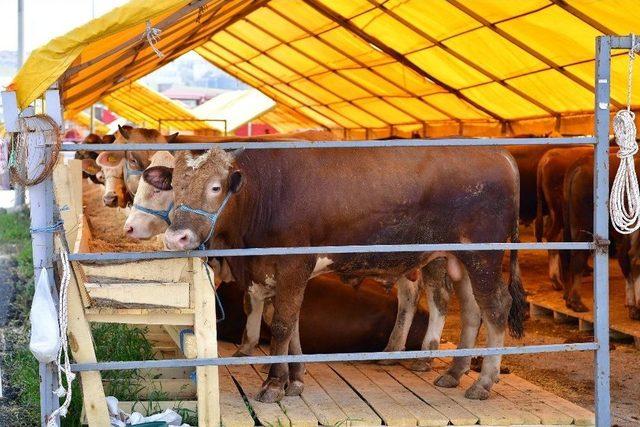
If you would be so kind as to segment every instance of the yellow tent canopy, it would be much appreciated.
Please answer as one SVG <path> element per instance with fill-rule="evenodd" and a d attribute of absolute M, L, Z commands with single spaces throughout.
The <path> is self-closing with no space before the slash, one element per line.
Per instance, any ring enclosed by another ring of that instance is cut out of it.
<path fill-rule="evenodd" d="M 139 83 L 134 82 L 106 95 L 100 102 L 116 114 L 132 122 L 144 127 L 157 128 L 161 126 L 163 130 L 187 130 L 194 131 L 215 129 L 206 122 L 200 121 L 199 117 L 181 104 Z"/>
<path fill-rule="evenodd" d="M 636 0 L 525 0 L 515 1 L 493 0 L 204 0 L 194 1 L 134 0 L 35 50 L 13 81 L 21 107 L 26 106 L 51 85 L 58 82 L 66 109 L 78 112 L 190 50 L 195 50 L 207 60 L 283 105 L 330 129 L 349 129 L 352 136 L 380 132 L 407 132 L 416 130 L 429 136 L 447 134 L 488 135 L 560 132 L 567 133 L 592 133 L 595 37 L 601 34 L 626 34 L 640 27 L 640 2 Z M 612 106 L 619 109 L 625 101 L 627 56 L 621 51 L 612 58 Z M 146 22 L 163 31 L 156 46 L 164 56 L 158 57 L 144 36 Z M 640 91 L 632 99 L 634 107 L 640 106 Z"/>
<path fill-rule="evenodd" d="M 194 114 L 202 119 L 211 119 L 226 120 L 226 131 L 231 132 L 246 123 L 262 115 L 276 106 L 274 101 L 257 90 L 253 89 L 245 90 L 228 91 L 217 96 L 196 107 L 192 111 Z M 225 131 L 225 125 L 222 121 L 206 122 L 220 131 Z"/>
<path fill-rule="evenodd" d="M 83 111 L 81 111 L 74 116 L 70 116 L 67 114 L 65 114 L 65 120 L 70 120 L 85 128 L 90 129 L 90 115 Z M 94 130 L 101 135 L 109 133 L 109 127 L 104 123 L 99 120 L 94 118 Z"/>
<path fill-rule="evenodd" d="M 282 104 L 276 104 L 276 106 L 259 117 L 254 121 L 257 123 L 263 123 L 269 125 L 281 133 L 292 133 L 297 131 L 313 129 L 320 129 L 323 127 L 303 115 L 297 112 L 293 109 Z"/>

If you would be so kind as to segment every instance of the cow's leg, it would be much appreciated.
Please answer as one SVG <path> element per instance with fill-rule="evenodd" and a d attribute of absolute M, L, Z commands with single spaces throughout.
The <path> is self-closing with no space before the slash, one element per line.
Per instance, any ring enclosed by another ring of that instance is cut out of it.
<path fill-rule="evenodd" d="M 588 251 L 572 251 L 570 258 L 569 269 L 567 273 L 568 279 L 565 283 L 564 296 L 565 302 L 567 307 L 577 312 L 585 312 L 589 310 L 582 301 L 580 296 L 579 289 L 583 276 L 587 268 L 589 255 Z"/>
<path fill-rule="evenodd" d="M 421 350 L 438 350 L 448 308 L 448 303 L 450 298 L 451 282 L 446 273 L 446 268 L 447 260 L 442 257 L 433 261 L 423 268 L 423 282 L 422 287 L 425 291 L 427 297 L 429 312 L 429 317 L 427 330 L 421 346 Z M 417 371 L 427 371 L 431 370 L 431 358 L 420 358 L 413 361 L 409 369 Z"/>
<path fill-rule="evenodd" d="M 406 277 L 402 277 L 397 283 L 398 309 L 395 323 L 384 351 L 401 351 L 405 349 L 407 337 L 417 308 L 421 279 L 418 273 L 418 277 L 413 281 Z M 378 363 L 387 365 L 397 363 L 393 360 L 385 359 L 387 360 L 380 360 Z"/>
<path fill-rule="evenodd" d="M 502 278 L 502 265 L 503 251 L 496 251 L 487 253 L 468 253 L 463 255 L 473 290 L 473 294 L 480 310 L 483 322 L 488 329 L 486 347 L 502 347 L 504 343 L 504 337 L 512 301 L 512 297 Z M 500 370 L 501 355 L 493 355 L 484 357 L 480 376 L 465 393 L 466 398 L 483 400 L 488 398 L 491 387 L 497 381 Z"/>
<path fill-rule="evenodd" d="M 474 348 L 478 331 L 481 324 L 481 316 L 480 309 L 474 297 L 469 274 L 463 266 L 461 269 L 462 278 L 454 283 L 456 293 L 460 301 L 460 310 L 462 327 L 460 340 L 457 348 Z M 438 386 L 450 388 L 458 386 L 460 377 L 470 369 L 471 357 L 454 357 L 452 363 L 445 373 L 439 376 L 434 383 Z M 459 261 L 455 260 L 455 262 L 461 265 Z M 453 280 L 456 275 L 451 275 Z"/>
<path fill-rule="evenodd" d="M 264 299 L 260 293 L 253 292 L 251 288 L 244 294 L 244 307 L 247 318 L 245 328 L 240 346 L 234 355 L 235 357 L 246 356 L 250 356 L 258 344 L 260 337 L 261 322 L 264 308 Z"/>
<path fill-rule="evenodd" d="M 562 281 L 561 266 L 560 255 L 559 251 L 555 250 L 548 250 L 548 262 L 549 276 L 552 285 L 555 290 L 563 290 Z"/>
<path fill-rule="evenodd" d="M 276 291 L 274 303 L 274 317 L 271 325 L 272 339 L 272 355 L 288 355 L 289 345 L 296 328 L 307 280 L 311 273 L 313 266 L 307 257 L 282 257 L 286 259 L 279 262 L 276 269 L 275 286 Z M 256 396 L 256 400 L 267 403 L 272 403 L 281 400 L 284 395 L 289 379 L 289 371 L 287 363 L 273 363 L 270 368 L 268 376 Z"/>
<path fill-rule="evenodd" d="M 301 394 L 304 388 L 304 381 L 305 367 L 303 363 L 293 362 L 295 363 L 289 363 L 289 382 L 286 391 L 286 396 L 297 396 Z M 299 320 L 296 322 L 289 346 L 289 354 L 294 355 L 302 354 L 299 331 Z"/>

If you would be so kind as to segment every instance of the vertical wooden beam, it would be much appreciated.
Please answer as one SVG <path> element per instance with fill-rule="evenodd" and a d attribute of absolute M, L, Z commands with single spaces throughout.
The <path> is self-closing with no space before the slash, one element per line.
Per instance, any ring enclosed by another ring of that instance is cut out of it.
<path fill-rule="evenodd" d="M 68 332 L 69 344 L 74 360 L 78 363 L 86 363 L 97 362 L 89 323 L 86 319 L 77 281 L 74 274 L 71 274 L 71 279 L 68 290 Z M 111 427 L 100 371 L 89 371 L 80 373 L 80 380 L 83 393 L 83 403 L 89 426 L 94 427 Z"/>
<path fill-rule="evenodd" d="M 218 357 L 217 340 L 215 291 L 213 281 L 213 270 L 207 273 L 208 265 L 194 258 L 194 269 L 193 282 L 195 293 L 195 311 L 194 330 L 196 338 L 197 354 L 198 358 L 213 358 Z M 202 426 L 212 427 L 220 425 L 219 382 L 217 366 L 196 366 L 198 405 L 198 423 Z"/>

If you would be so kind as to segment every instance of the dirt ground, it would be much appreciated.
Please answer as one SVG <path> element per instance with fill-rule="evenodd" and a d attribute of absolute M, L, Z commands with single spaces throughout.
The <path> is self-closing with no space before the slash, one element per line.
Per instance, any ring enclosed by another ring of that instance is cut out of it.
<path fill-rule="evenodd" d="M 556 394 L 593 411 L 594 394 L 593 377 L 593 352 L 573 352 L 510 356 L 505 357 L 503 365 L 518 375 Z M 633 343 L 613 341 L 611 348 L 611 380 L 612 408 L 615 424 L 621 426 L 640 426 L 640 351 L 635 349 Z M 161 249 L 163 244 L 158 240 L 144 242 L 127 240 L 122 232 L 122 226 L 126 217 L 126 210 L 103 207 L 101 199 L 102 187 L 85 182 L 84 202 L 94 236 L 91 251 L 151 251 Z M 506 345 L 527 345 L 580 342 L 593 340 L 591 333 L 579 332 L 576 325 L 554 323 L 553 318 L 527 319 L 525 339 L 519 340 L 507 337 Z M 548 282 L 547 275 L 546 253 L 527 251 L 520 254 L 522 272 L 524 285 L 535 282 Z M 444 340 L 457 343 L 460 329 L 458 305 L 453 299 L 443 336 Z M 533 241 L 531 229 L 522 229 L 522 241 Z M 619 269 L 613 269 L 611 275 L 620 275 Z M 485 340 L 481 330 L 480 343 Z"/>

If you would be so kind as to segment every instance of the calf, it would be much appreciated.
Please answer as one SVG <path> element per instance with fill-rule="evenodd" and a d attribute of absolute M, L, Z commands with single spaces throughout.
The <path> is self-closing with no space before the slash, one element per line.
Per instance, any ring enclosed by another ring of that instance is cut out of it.
<path fill-rule="evenodd" d="M 565 241 L 592 241 L 594 237 L 592 233 L 593 227 L 593 155 L 586 155 L 574 162 L 567 171 L 564 183 L 564 193 L 563 218 L 564 224 L 563 233 Z M 640 231 L 626 235 L 620 234 L 610 227 L 610 236 L 618 261 L 626 282 L 626 304 L 631 319 L 640 320 Z M 562 251 L 561 258 L 562 262 L 564 287 L 564 296 L 567 306 L 575 311 L 581 312 L 588 311 L 581 299 L 578 287 L 586 269 L 590 255 L 590 251 Z M 609 181 L 611 186 L 620 162 L 616 154 L 609 154 Z M 635 165 L 636 169 L 640 168 L 640 159 L 635 159 Z"/>
<path fill-rule="evenodd" d="M 519 177 L 514 159 L 503 149 L 469 147 L 461 148 L 431 147 L 384 149 L 349 148 L 288 150 L 251 150 L 235 156 L 218 149 L 201 152 L 177 153 L 173 183 L 176 205 L 172 224 L 165 234 L 165 244 L 171 250 L 191 250 L 206 242 L 211 247 L 233 248 L 331 245 L 469 242 L 501 242 L 518 240 Z M 332 254 L 249 257 L 235 257 L 228 260 L 233 275 L 241 286 L 248 288 L 256 282 L 274 287 L 273 355 L 300 354 L 299 315 L 306 282 L 315 275 L 332 271 L 345 278 L 373 277 L 382 282 L 395 283 L 436 258 L 446 258 L 447 272 L 453 282 L 470 291 L 461 299 L 463 328 L 459 348 L 473 347 L 482 318 L 488 330 L 487 346 L 502 347 L 507 324 L 515 336 L 523 335 L 524 293 L 520 280 L 516 250 L 511 252 L 511 276 L 508 286 L 503 283 L 501 267 L 504 251 L 467 251 L 458 252 Z M 256 398 L 265 403 L 279 400 L 286 394 L 299 394 L 303 388 L 304 364 L 272 364 L 269 374 Z M 486 399 L 499 373 L 500 356 L 489 356 L 484 359 L 480 377 L 465 393 L 469 399 Z M 439 386 L 454 387 L 469 368 L 470 357 L 459 357 L 436 382 Z"/>

